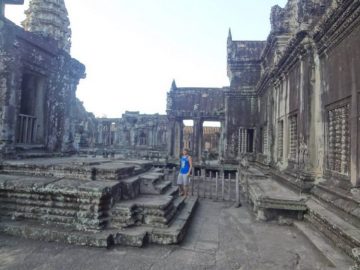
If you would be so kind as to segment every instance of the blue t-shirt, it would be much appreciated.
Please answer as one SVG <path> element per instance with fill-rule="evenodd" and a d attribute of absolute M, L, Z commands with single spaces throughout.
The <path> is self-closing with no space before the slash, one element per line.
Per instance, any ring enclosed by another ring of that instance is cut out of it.
<path fill-rule="evenodd" d="M 180 160 L 181 161 L 181 165 L 180 172 L 182 174 L 188 174 L 190 169 L 190 167 L 189 156 L 182 156 Z"/>

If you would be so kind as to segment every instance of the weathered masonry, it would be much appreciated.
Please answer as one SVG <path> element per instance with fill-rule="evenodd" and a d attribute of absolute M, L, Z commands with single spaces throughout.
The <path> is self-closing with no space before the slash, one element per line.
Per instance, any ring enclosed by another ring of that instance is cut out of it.
<path fill-rule="evenodd" d="M 183 146 L 183 120 L 193 120 L 194 122 L 193 130 L 192 147 L 194 157 L 199 160 L 201 158 L 203 145 L 202 141 L 203 137 L 203 121 L 217 121 L 221 123 L 221 130 L 224 131 L 225 121 L 225 94 L 224 96 L 225 89 L 221 88 L 177 88 L 175 81 L 173 81 L 171 89 L 167 97 L 168 131 L 168 149 L 170 156 L 177 157 L 180 153 Z M 221 141 L 225 140 L 225 134 L 221 131 L 220 140 Z M 220 156 L 224 156 L 225 149 L 220 148 Z"/>
<path fill-rule="evenodd" d="M 72 152 L 74 148 L 75 124 L 73 120 L 77 104 L 75 93 L 79 80 L 85 77 L 85 67 L 69 55 L 70 45 L 70 32 L 66 9 L 62 1 L 32 1 L 29 9 L 26 13 L 27 17 L 23 23 L 24 29 L 15 25 L 4 17 L 0 17 L 0 87 L 1 91 L 0 106 L 0 127 L 1 153 L 5 156 L 14 156 L 20 148 L 29 147 L 37 147 L 50 152 Z"/>
<path fill-rule="evenodd" d="M 359 31 L 358 3 L 354 1 L 307 0 L 303 1 L 289 0 L 285 8 L 273 7 L 271 14 L 271 31 L 266 41 L 234 41 L 230 31 L 227 43 L 228 76 L 231 86 L 217 89 L 200 88 L 179 88 L 174 82 L 168 95 L 169 141 L 169 154 L 176 157 L 182 147 L 182 134 L 180 126 L 183 119 L 194 119 L 193 146 L 193 155 L 198 158 L 201 156 L 201 122 L 208 119 L 215 119 L 223 124 L 220 141 L 222 148 L 221 156 L 228 162 L 233 162 L 245 155 L 250 159 L 266 166 L 300 177 L 301 181 L 296 183 L 304 189 L 311 187 L 314 179 L 338 179 L 343 187 L 360 186 L 359 165 L 359 79 L 357 75 L 360 69 Z"/>
<path fill-rule="evenodd" d="M 166 152 L 167 142 L 167 116 L 156 114 L 152 115 L 146 114 L 141 114 L 138 112 L 131 112 L 127 111 L 122 116 L 122 118 L 97 118 L 97 128 L 95 141 L 97 146 L 103 146 L 117 149 L 157 150 Z"/>
<path fill-rule="evenodd" d="M 256 127 L 259 134 L 257 161 L 270 165 L 293 174 L 299 174 L 302 181 L 302 186 L 308 186 L 307 182 L 314 178 L 335 179 L 342 187 L 360 186 L 359 169 L 359 79 L 356 75 L 360 69 L 360 52 L 358 44 L 359 40 L 359 4 L 354 1 L 341 1 L 336 4 L 329 1 L 289 1 L 285 9 L 274 7 L 272 11 L 272 31 L 262 55 L 262 75 L 256 90 L 259 97 L 259 113 Z M 293 19 L 291 13 L 297 7 L 298 11 Z"/>
<path fill-rule="evenodd" d="M 231 163 L 241 160 L 250 160 L 250 170 L 244 166 L 243 173 L 245 177 L 243 189 L 259 215 L 258 207 L 274 207 L 261 201 L 263 197 L 275 190 L 280 190 L 274 183 L 280 182 L 295 191 L 308 193 L 310 198 L 306 203 L 308 209 L 305 215 L 305 219 L 354 259 L 359 261 L 360 238 L 358 234 L 360 226 L 359 204 L 360 170 L 360 114 L 359 110 L 360 98 L 360 8 L 360 1 L 344 0 L 289 0 L 284 8 L 275 5 L 271 11 L 271 31 L 266 41 L 234 41 L 230 31 L 227 43 L 227 53 L 229 86 L 211 91 L 218 94 L 210 99 L 215 105 L 210 109 L 203 105 L 209 103 L 200 89 L 172 87 L 168 95 L 168 115 L 170 123 L 186 118 L 194 118 L 194 114 L 201 116 L 220 111 L 219 119 L 222 123 L 222 135 L 220 142 L 225 163 Z M 181 135 L 178 128 L 172 128 L 169 154 L 176 156 L 181 146 Z M 193 153 L 198 159 L 202 151 L 194 141 Z M 270 196 L 285 200 L 287 192 L 275 193 Z M 200 140 L 196 137 L 198 132 L 194 124 L 194 139 Z M 267 174 L 264 178 L 257 170 Z M 268 177 L 268 181 L 259 181 Z M 299 225 L 300 229 L 308 225 Z"/>

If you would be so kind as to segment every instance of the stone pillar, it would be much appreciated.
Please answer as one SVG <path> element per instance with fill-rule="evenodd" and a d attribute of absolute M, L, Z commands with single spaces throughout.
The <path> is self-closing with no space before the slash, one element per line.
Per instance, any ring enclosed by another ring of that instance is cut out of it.
<path fill-rule="evenodd" d="M 183 125 L 182 121 L 177 120 L 176 122 L 175 120 L 175 126 L 174 143 L 174 157 L 176 158 L 180 156 L 182 148 L 183 148 Z"/>
<path fill-rule="evenodd" d="M 130 128 L 130 146 L 135 148 L 136 146 L 136 132 L 135 128 L 131 127 L 133 128 Z"/>
<path fill-rule="evenodd" d="M 225 146 L 226 142 L 225 140 L 226 136 L 225 121 L 221 121 L 221 126 L 219 142 L 218 143 L 219 159 L 222 160 L 225 158 Z"/>
<path fill-rule="evenodd" d="M 5 3 L 4 5 L 3 0 L 0 0 L 0 17 L 3 17 L 5 12 Z"/>
<path fill-rule="evenodd" d="M 314 166 L 314 177 L 322 177 L 324 170 L 324 148 L 325 144 L 324 137 L 325 137 L 324 130 L 324 120 L 322 108 L 321 85 L 321 77 L 320 60 L 317 52 L 314 52 L 314 58 L 313 62 L 311 82 L 313 90 L 311 94 L 311 109 L 310 130 L 310 134 L 309 143 L 311 146 L 312 151 L 309 151 L 310 157 L 310 161 Z"/>
<path fill-rule="evenodd" d="M 358 91 L 356 83 L 355 61 L 352 57 L 351 70 L 351 77 L 352 83 L 351 81 L 352 95 L 351 101 L 350 124 L 351 128 L 350 135 L 350 142 L 351 140 L 350 153 L 351 156 L 350 161 L 350 170 L 351 182 L 352 186 L 356 187 L 360 187 L 360 168 L 359 164 L 360 154 L 360 148 L 359 144 L 360 144 L 359 134 L 360 124 L 359 125 L 360 119 L 359 106 L 360 98 L 360 94 Z"/>
<path fill-rule="evenodd" d="M 289 123 L 288 119 L 289 113 L 289 101 L 290 85 L 289 78 L 286 73 L 281 79 L 281 87 L 283 87 L 283 91 L 282 92 L 283 96 L 284 108 L 283 129 L 283 155 L 282 166 L 283 168 L 287 168 L 288 166 L 289 152 L 289 144 L 290 146 L 289 139 Z"/>
<path fill-rule="evenodd" d="M 11 156 L 15 152 L 16 134 L 16 130 L 17 118 L 19 111 L 17 104 L 19 99 L 20 91 L 14 91 L 21 88 L 21 79 L 16 72 L 16 70 L 11 70 L 11 65 L 16 66 L 17 63 L 12 63 L 11 55 L 7 53 L 3 53 L 0 62 L 0 94 L 1 98 L 0 103 L 2 110 L 0 110 L 0 125 L 1 129 L 0 134 L 0 151 L 2 155 L 7 156 Z M 2 37 L 0 33 L 0 40 Z M 0 23 L 2 22 L 0 19 Z"/>
<path fill-rule="evenodd" d="M 175 121 L 174 119 L 170 119 L 168 120 L 167 135 L 167 145 L 168 155 L 171 157 L 175 157 L 174 153 L 174 149 L 175 133 Z"/>
<path fill-rule="evenodd" d="M 310 133 L 311 119 L 311 94 L 313 90 L 313 85 L 311 81 L 312 77 L 312 65 L 313 67 L 312 51 L 309 47 L 306 53 L 300 57 L 300 89 L 299 98 L 300 98 L 298 127 L 299 137 L 299 167 L 301 170 L 301 174 L 300 176 L 301 180 L 306 182 L 314 180 L 314 165 L 310 156 L 312 152 L 312 146 L 310 143 L 313 139 L 314 133 Z"/>
<path fill-rule="evenodd" d="M 194 119 L 193 132 L 193 156 L 197 161 L 201 160 L 202 148 L 203 127 L 203 123 L 202 119 L 198 118 L 196 119 Z"/>

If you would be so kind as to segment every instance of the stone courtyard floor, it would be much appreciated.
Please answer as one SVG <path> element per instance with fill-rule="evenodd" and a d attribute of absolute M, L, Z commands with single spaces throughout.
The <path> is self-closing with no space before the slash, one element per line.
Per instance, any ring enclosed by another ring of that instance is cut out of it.
<path fill-rule="evenodd" d="M 176 269 L 187 270 L 199 269 L 240 270 L 283 270 L 303 270 L 328 269 L 326 260 L 308 241 L 304 236 L 293 227 L 269 223 L 257 222 L 246 207 L 234 208 L 228 203 L 214 202 L 210 200 L 200 200 L 187 236 L 180 246 L 160 246 L 152 245 L 140 248 L 116 247 L 110 250 L 66 245 L 57 243 L 50 243 L 35 241 L 0 235 L 0 269 L 25 270 L 35 269 L 40 270 L 70 270 L 74 269 L 95 270 L 115 269 L 151 270 Z"/>

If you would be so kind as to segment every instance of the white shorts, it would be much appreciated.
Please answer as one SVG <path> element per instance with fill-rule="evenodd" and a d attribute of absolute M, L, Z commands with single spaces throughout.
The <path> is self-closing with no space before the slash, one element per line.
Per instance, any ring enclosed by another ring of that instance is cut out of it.
<path fill-rule="evenodd" d="M 189 185 L 189 176 L 187 174 L 183 174 L 179 173 L 177 181 L 178 186 L 179 185 Z"/>

